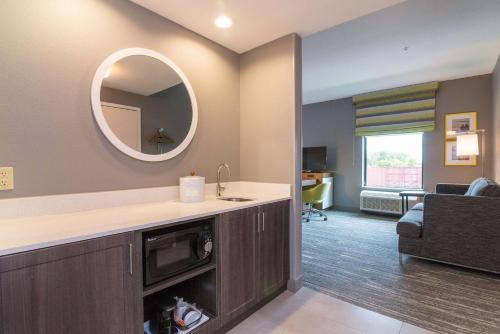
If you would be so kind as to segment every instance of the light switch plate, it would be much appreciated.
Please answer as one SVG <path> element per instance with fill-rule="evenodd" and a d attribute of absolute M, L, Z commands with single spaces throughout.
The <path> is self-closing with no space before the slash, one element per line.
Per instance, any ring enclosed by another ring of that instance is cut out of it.
<path fill-rule="evenodd" d="M 14 182 L 13 167 L 0 167 L 0 191 L 5 190 L 10 190 L 14 189 Z"/>

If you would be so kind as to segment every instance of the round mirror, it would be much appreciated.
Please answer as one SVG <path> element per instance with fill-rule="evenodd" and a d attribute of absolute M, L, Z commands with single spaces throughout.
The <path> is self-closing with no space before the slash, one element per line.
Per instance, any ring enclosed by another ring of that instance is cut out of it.
<path fill-rule="evenodd" d="M 91 95 L 93 113 L 98 124 L 103 133 L 114 146 L 124 153 L 134 158 L 145 161 L 163 161 L 171 158 L 182 152 L 190 143 L 196 130 L 198 115 L 196 100 L 192 87 L 184 74 L 170 59 L 152 50 L 137 48 L 131 48 L 118 51 L 109 56 L 99 67 L 93 79 Z"/>

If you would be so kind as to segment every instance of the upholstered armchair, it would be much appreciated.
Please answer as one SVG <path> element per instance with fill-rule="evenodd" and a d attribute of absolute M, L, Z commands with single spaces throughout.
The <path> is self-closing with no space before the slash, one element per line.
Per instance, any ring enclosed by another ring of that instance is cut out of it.
<path fill-rule="evenodd" d="M 435 193 L 426 194 L 423 203 L 418 204 L 400 219 L 397 225 L 397 232 L 399 236 L 399 253 L 457 265 L 500 273 L 500 218 L 500 185 L 490 180 L 481 178 L 476 180 L 470 185 L 444 184 L 437 184 Z"/>

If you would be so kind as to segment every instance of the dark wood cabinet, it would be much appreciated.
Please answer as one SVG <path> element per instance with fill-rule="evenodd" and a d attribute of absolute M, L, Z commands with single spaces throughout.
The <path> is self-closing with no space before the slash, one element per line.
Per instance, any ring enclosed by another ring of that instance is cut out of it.
<path fill-rule="evenodd" d="M 288 201 L 259 206 L 259 221 L 260 225 L 259 242 L 259 256 L 258 287 L 259 299 L 263 299 L 271 295 L 285 285 L 288 278 L 287 267 L 288 269 L 288 222 L 289 210 Z"/>
<path fill-rule="evenodd" d="M 158 301 L 164 296 L 179 294 L 202 305 L 213 317 L 210 323 L 197 329 L 195 333 L 212 333 L 229 328 L 281 291 L 286 285 L 288 277 L 289 200 L 275 203 L 228 212 L 214 219 L 217 250 L 216 261 L 198 273 L 186 273 L 184 279 L 155 292 L 143 291 L 142 273 L 142 232 L 125 233 L 0 257 L 0 334 L 92 334 L 96 333 L 117 334 L 133 334 L 142 333 L 146 312 L 146 299 L 157 293 Z"/>
<path fill-rule="evenodd" d="M 132 239 L 131 233 L 111 236 L 7 256 L 0 257 L 0 334 L 61 334 L 65 333 L 80 334 L 98 333 L 117 334 L 132 334 L 136 317 L 133 312 L 134 289 L 131 263 Z"/>
<path fill-rule="evenodd" d="M 220 248 L 221 294 L 221 320 L 224 325 L 249 310 L 259 302 L 275 293 L 285 286 L 288 278 L 288 239 L 289 207 L 288 201 L 284 201 L 253 208 L 245 209 L 222 214 L 220 222 L 220 236 L 219 240 Z"/>
<path fill-rule="evenodd" d="M 226 213 L 221 215 L 219 231 L 220 258 L 221 310 L 221 322 L 223 326 L 233 319 L 242 314 L 257 303 L 258 297 L 255 275 L 257 268 L 257 251 L 258 241 L 257 220 L 258 208 L 255 207 Z"/>

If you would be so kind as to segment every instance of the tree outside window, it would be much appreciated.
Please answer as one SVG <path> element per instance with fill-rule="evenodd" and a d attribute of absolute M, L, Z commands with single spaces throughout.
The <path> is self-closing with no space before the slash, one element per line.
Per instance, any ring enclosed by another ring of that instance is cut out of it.
<path fill-rule="evenodd" d="M 389 135 L 377 136 L 371 136 L 365 137 L 365 165 L 364 185 L 368 187 L 387 188 L 397 188 L 422 189 L 422 133 L 416 134 Z"/>

